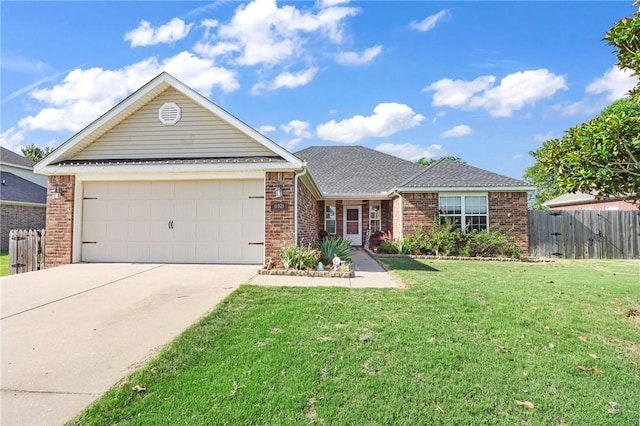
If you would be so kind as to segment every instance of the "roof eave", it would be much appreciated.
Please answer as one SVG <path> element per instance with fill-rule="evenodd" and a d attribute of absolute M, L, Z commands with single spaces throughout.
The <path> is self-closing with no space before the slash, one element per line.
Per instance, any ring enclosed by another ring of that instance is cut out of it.
<path fill-rule="evenodd" d="M 168 163 L 164 164 L 141 165 L 129 164 L 116 165 L 112 164 L 104 165 L 80 165 L 76 166 L 60 165 L 50 165 L 42 168 L 39 173 L 47 175 L 73 175 L 85 173 L 101 173 L 108 174 L 158 172 L 164 172 L 168 173 L 220 171 L 295 171 L 302 170 L 303 163 L 263 163 L 257 164 L 253 163 L 197 164 L 176 164 Z"/>
<path fill-rule="evenodd" d="M 475 192 L 479 191 L 494 192 L 528 192 L 535 191 L 536 187 L 534 186 L 467 186 L 445 187 L 441 186 L 437 187 L 415 186 L 399 186 L 392 191 L 395 192 Z"/>

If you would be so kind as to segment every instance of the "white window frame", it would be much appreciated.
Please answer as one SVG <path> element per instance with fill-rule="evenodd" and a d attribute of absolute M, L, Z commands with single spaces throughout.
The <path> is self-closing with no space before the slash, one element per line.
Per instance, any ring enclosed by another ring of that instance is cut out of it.
<path fill-rule="evenodd" d="M 462 231 L 467 230 L 467 217 L 474 216 L 484 216 L 486 219 L 486 227 L 481 229 L 489 230 L 490 221 L 489 214 L 488 193 L 484 192 L 480 192 L 476 193 L 440 193 L 438 199 L 438 208 L 440 221 L 443 217 L 460 218 L 460 224 Z M 460 214 L 448 214 L 442 213 L 441 206 L 443 197 L 459 197 L 461 202 L 461 207 Z M 485 213 L 466 213 L 466 197 L 485 197 Z"/>
<path fill-rule="evenodd" d="M 373 233 L 381 230 L 381 202 L 371 202 L 369 209 L 369 228 L 372 234 Z M 374 223 L 377 223 L 377 226 L 374 226 Z M 374 208 L 376 209 L 374 212 Z"/>
<path fill-rule="evenodd" d="M 337 209 L 335 203 L 326 201 L 325 200 L 323 213 L 324 217 L 324 228 L 327 233 L 331 235 L 337 235 Z M 330 232 L 328 225 L 332 220 L 333 224 L 333 231 L 335 232 Z M 331 211 L 328 209 L 333 208 L 333 218 L 330 217 Z"/>

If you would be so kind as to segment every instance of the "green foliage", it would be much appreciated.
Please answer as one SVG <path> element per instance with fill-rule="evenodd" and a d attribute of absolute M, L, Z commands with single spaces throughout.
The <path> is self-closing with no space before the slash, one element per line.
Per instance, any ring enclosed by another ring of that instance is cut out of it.
<path fill-rule="evenodd" d="M 460 254 L 464 256 L 475 257 L 500 257 L 521 258 L 521 252 L 515 244 L 511 243 L 508 237 L 504 234 L 499 232 L 483 230 L 474 230 L 464 235 L 465 243 Z"/>
<path fill-rule="evenodd" d="M 541 210 L 548 209 L 543 203 L 561 195 L 565 192 L 558 182 L 557 177 L 555 173 L 549 173 L 538 160 L 533 165 L 524 170 L 523 179 L 529 183 L 537 187 L 533 195 L 533 201 L 530 206 L 532 209 Z M 536 151 L 528 153 L 537 159 L 546 156 L 550 146 L 556 139 L 552 139 L 544 142 L 542 146 Z"/>
<path fill-rule="evenodd" d="M 416 164 L 423 166 L 429 166 L 433 164 L 438 161 L 438 160 L 439 159 L 422 157 L 418 160 L 417 160 Z M 462 158 L 457 156 L 446 156 L 441 158 L 446 159 L 447 159 L 461 163 L 466 164 L 466 161 L 462 160 Z"/>
<path fill-rule="evenodd" d="M 467 232 L 462 232 L 451 220 L 445 219 L 441 224 L 436 217 L 430 231 L 419 225 L 415 231 L 407 236 L 404 240 L 407 246 L 407 252 L 415 254 L 421 254 L 443 256 L 495 257 L 521 258 L 522 254 L 518 247 L 510 240 L 509 236 L 501 232 L 493 230 L 474 230 Z"/>
<path fill-rule="evenodd" d="M 618 60 L 617 65 L 622 69 L 627 69 L 631 70 L 636 74 L 640 74 L 640 10 L 634 13 L 632 17 L 628 18 L 624 18 L 617 22 L 607 33 L 604 38 L 614 49 Z M 633 3 L 640 7 L 640 2 L 636 1 Z M 636 86 L 635 93 L 638 93 L 638 86 Z"/>
<path fill-rule="evenodd" d="M 640 184 L 640 99 L 624 98 L 615 102 L 594 119 L 569 129 L 561 139 L 549 140 L 537 151 L 531 153 L 538 161 L 535 167 L 539 168 L 541 173 L 557 179 L 557 185 L 565 192 L 573 192 L 594 193 L 599 198 L 637 194 Z"/>
<path fill-rule="evenodd" d="M 320 252 L 317 250 L 309 246 L 292 245 L 288 248 L 279 252 L 278 255 L 283 265 L 286 269 L 307 270 L 311 270 L 315 269 L 320 257 Z"/>
<path fill-rule="evenodd" d="M 46 147 L 42 148 L 34 144 L 29 145 L 21 149 L 24 156 L 29 159 L 35 162 L 38 162 L 55 150 L 51 147 Z"/>
<path fill-rule="evenodd" d="M 350 242 L 340 237 L 328 236 L 319 241 L 316 248 L 320 251 L 320 259 L 325 265 L 329 265 L 334 257 L 337 256 L 343 261 L 349 262 L 352 259 L 351 246 Z"/>

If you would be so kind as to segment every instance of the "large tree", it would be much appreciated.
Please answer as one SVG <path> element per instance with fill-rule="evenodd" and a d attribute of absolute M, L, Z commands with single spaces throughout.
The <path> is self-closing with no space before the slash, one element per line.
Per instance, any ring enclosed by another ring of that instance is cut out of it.
<path fill-rule="evenodd" d="M 546 141 L 540 149 L 531 153 L 538 162 L 525 172 L 525 176 L 533 174 L 543 178 L 543 188 L 546 181 L 550 189 L 571 192 L 594 193 L 598 199 L 602 199 L 613 196 L 628 198 L 640 205 L 638 197 L 640 193 L 640 88 L 637 84 L 628 96 L 615 102 L 605 109 L 596 117 L 580 125 L 568 129 L 562 138 Z M 634 75 L 640 75 L 640 10 L 630 18 L 624 18 L 614 25 L 604 38 L 616 49 L 619 68 L 631 70 Z"/>
<path fill-rule="evenodd" d="M 26 158 L 30 159 L 35 162 L 38 162 L 51 153 L 54 149 L 50 147 L 46 147 L 42 148 L 34 144 L 29 145 L 21 149 L 23 154 Z"/>

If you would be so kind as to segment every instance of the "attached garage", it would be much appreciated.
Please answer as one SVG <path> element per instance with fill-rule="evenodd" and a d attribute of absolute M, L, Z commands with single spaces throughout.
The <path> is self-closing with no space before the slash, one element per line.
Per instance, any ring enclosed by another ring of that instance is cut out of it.
<path fill-rule="evenodd" d="M 168 74 L 161 73 L 72 137 L 36 166 L 36 172 L 48 175 L 46 267 L 75 262 L 221 263 L 266 264 L 275 256 L 278 250 L 294 241 L 295 187 L 293 176 L 303 171 L 304 163 L 280 146 Z"/>
<path fill-rule="evenodd" d="M 264 256 L 264 180 L 202 180 L 191 181 L 84 182 L 83 189 L 81 260 L 88 262 L 157 262 L 192 263 L 246 263 L 262 264 Z"/>

